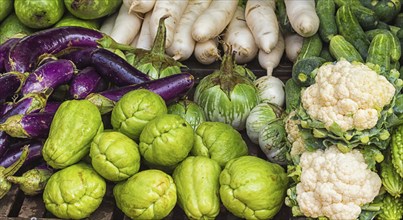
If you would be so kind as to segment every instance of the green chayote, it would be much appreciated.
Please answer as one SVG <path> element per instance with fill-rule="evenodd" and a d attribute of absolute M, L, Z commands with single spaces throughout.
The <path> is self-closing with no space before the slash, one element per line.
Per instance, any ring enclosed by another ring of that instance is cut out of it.
<path fill-rule="evenodd" d="M 193 145 L 194 137 L 194 131 L 190 125 L 180 116 L 172 114 L 164 114 L 157 117 L 149 122 L 144 128 L 140 136 L 139 150 L 141 154 L 148 163 L 160 166 L 173 166 L 180 162 L 187 157 Z"/>
<path fill-rule="evenodd" d="M 223 170 L 220 175 L 220 197 L 225 208 L 236 216 L 241 218 L 250 219 L 269 219 L 275 216 L 281 208 L 284 201 L 288 184 L 288 178 L 284 169 L 279 165 L 254 156 L 243 156 L 229 161 Z"/>
<path fill-rule="evenodd" d="M 119 132 L 115 131 L 104 131 L 96 136 L 93 140 L 91 144 L 90 151 L 91 163 L 95 170 L 102 176 L 106 179 L 113 181 L 121 181 L 126 179 L 138 172 L 140 167 L 140 155 L 137 143 L 125 135 Z"/>
<path fill-rule="evenodd" d="M 223 167 L 231 159 L 246 155 L 248 154 L 248 148 L 240 133 L 231 126 L 227 124 L 220 122 L 204 122 L 199 125 L 196 131 L 195 140 L 194 145 L 191 151 L 191 154 L 197 156 L 205 156 L 215 160 Z"/>
<path fill-rule="evenodd" d="M 201 156 L 189 156 L 176 167 L 173 173 L 173 178 L 177 188 L 178 203 L 182 208 L 189 219 L 214 219 L 219 214 L 220 210 L 219 187 L 219 177 L 221 170 L 220 165 L 215 161 L 209 158 Z"/>
<path fill-rule="evenodd" d="M 206 121 L 205 115 L 203 109 L 196 103 L 192 101 L 188 100 L 183 100 L 168 106 L 168 113 L 172 114 L 176 114 L 182 117 L 191 125 L 194 130 L 198 127 L 200 123 Z"/>
<path fill-rule="evenodd" d="M 117 207 L 122 210 L 123 213 L 132 219 L 143 219 L 147 220 L 154 219 L 162 219 L 170 213 L 176 204 L 177 201 L 176 186 L 171 176 L 159 170 L 149 169 L 151 170 L 145 170 L 137 173 L 125 181 L 115 185 L 113 192 Z"/>
<path fill-rule="evenodd" d="M 111 117 L 111 123 L 114 129 L 119 131 L 138 142 L 138 140 L 140 135 L 143 129 L 146 124 L 157 116 L 167 113 L 167 107 L 164 100 L 157 94 L 145 89 L 138 89 L 130 92 L 126 94 L 118 101 L 113 109 Z"/>
<path fill-rule="evenodd" d="M 99 174 L 88 165 L 81 162 L 65 168 L 53 174 L 48 181 L 43 192 L 43 199 L 46 209 L 59 218 L 70 219 L 80 219 L 88 217 L 92 213 L 99 207 L 106 192 L 106 182 Z"/>
<path fill-rule="evenodd" d="M 60 169 L 78 162 L 89 153 L 91 141 L 98 133 L 103 132 L 103 125 L 101 115 L 96 106 L 86 100 L 68 100 L 61 104 L 56 112 L 50 127 L 49 135 L 44 144 L 42 151 L 43 158 L 50 166 L 56 169 Z"/>

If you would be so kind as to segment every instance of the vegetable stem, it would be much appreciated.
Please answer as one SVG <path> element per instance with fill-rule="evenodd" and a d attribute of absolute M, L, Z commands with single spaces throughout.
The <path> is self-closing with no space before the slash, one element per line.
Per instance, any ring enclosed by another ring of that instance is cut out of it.
<path fill-rule="evenodd" d="M 154 40 L 153 45 L 151 49 L 151 53 L 154 54 L 165 54 L 165 47 L 166 31 L 165 20 L 170 16 L 164 16 L 160 18 L 159 23 L 159 24 L 156 36 Z"/>

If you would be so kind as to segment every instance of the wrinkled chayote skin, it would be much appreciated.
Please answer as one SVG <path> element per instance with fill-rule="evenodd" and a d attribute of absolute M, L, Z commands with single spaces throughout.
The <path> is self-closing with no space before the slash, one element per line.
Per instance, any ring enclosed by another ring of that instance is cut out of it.
<path fill-rule="evenodd" d="M 238 217 L 246 219 L 271 219 L 278 213 L 284 201 L 288 184 L 288 178 L 286 173 L 280 165 L 272 163 L 254 156 L 243 156 L 229 161 L 223 170 L 220 175 L 220 197 L 224 206 L 233 214 Z"/>
<path fill-rule="evenodd" d="M 232 159 L 249 154 L 248 153 L 248 148 L 240 133 L 231 126 L 227 124 L 220 122 L 204 122 L 199 125 L 196 131 L 195 140 L 194 145 L 191 151 L 191 154 L 197 156 L 203 156 L 208 157 L 218 162 L 222 168 L 227 162 Z"/>
<path fill-rule="evenodd" d="M 168 113 L 171 114 L 176 114 L 182 117 L 191 125 L 194 130 L 199 126 L 199 124 L 206 121 L 205 115 L 203 109 L 196 103 L 192 101 L 188 100 L 182 100 L 169 106 L 168 107 Z"/>
<path fill-rule="evenodd" d="M 209 158 L 201 156 L 189 156 L 176 167 L 173 173 L 173 178 L 177 188 L 178 203 L 182 208 L 189 219 L 214 219 L 219 214 L 220 210 L 219 187 L 219 177 L 221 170 L 221 168 L 217 162 Z"/>
<path fill-rule="evenodd" d="M 89 153 L 91 141 L 98 133 L 103 132 L 103 125 L 101 115 L 97 107 L 88 101 L 86 100 L 68 100 L 61 104 L 56 112 L 50 127 L 49 135 L 44 144 L 42 151 L 43 158 L 50 166 L 56 169 L 61 169 L 78 162 Z"/>
<path fill-rule="evenodd" d="M 98 208 L 101 203 L 106 191 L 106 182 L 99 174 L 88 165 L 81 162 L 65 168 L 53 174 L 48 181 L 43 192 L 43 198 L 46 209 L 59 218 L 68 219 L 79 219 L 86 218 Z"/>
<path fill-rule="evenodd" d="M 140 153 L 148 163 L 154 164 L 158 166 L 173 166 L 185 159 L 192 148 L 194 140 L 194 131 L 190 125 L 180 116 L 172 114 L 163 114 L 165 115 L 158 116 L 147 124 L 140 136 L 140 141 L 139 145 Z"/>
<path fill-rule="evenodd" d="M 167 113 L 167 107 L 164 100 L 157 94 L 145 89 L 138 89 L 130 92 L 124 95 L 116 104 L 112 111 L 111 118 L 111 123 L 114 129 L 119 131 L 131 138 L 137 142 L 141 133 L 143 129 L 146 124 L 157 116 Z"/>
<path fill-rule="evenodd" d="M 125 181 L 116 184 L 112 191 L 118 208 L 122 210 L 122 212 L 132 219 L 143 219 L 147 220 L 154 219 L 162 219 L 170 213 L 174 207 L 177 201 L 176 186 L 171 176 L 159 170 L 152 169 L 146 170 L 137 173 Z"/>
<path fill-rule="evenodd" d="M 106 179 L 112 181 L 121 181 L 126 179 L 138 172 L 140 167 L 140 154 L 138 149 L 138 145 L 131 139 L 125 135 L 119 132 L 115 131 L 104 131 L 96 136 L 93 140 L 91 144 L 90 151 L 91 163 L 94 169 L 102 176 Z"/>

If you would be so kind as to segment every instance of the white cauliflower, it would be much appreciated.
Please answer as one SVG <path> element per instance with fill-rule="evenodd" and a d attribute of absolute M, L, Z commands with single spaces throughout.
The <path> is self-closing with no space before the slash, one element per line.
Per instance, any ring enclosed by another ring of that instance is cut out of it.
<path fill-rule="evenodd" d="M 290 152 L 290 156 L 292 157 L 300 155 L 305 151 L 305 147 L 303 138 L 301 136 L 300 131 L 298 126 L 299 126 L 300 121 L 298 120 L 293 120 L 292 117 L 296 116 L 296 111 L 291 111 L 287 116 L 285 119 L 285 128 L 287 135 L 287 139 L 292 146 Z"/>
<path fill-rule="evenodd" d="M 361 211 L 361 206 L 372 201 L 379 193 L 382 183 L 378 174 L 370 170 L 367 165 L 361 152 L 355 149 L 347 153 L 340 152 L 337 147 L 332 146 L 324 150 L 317 150 L 313 152 L 306 152 L 301 155 L 300 164 L 302 170 L 300 178 L 301 182 L 296 185 L 297 200 L 300 210 L 305 216 L 316 218 L 322 216 L 337 220 L 357 219 Z"/>
<path fill-rule="evenodd" d="M 328 130 L 333 123 L 337 123 L 344 132 L 353 129 L 361 130 L 373 128 L 376 124 L 378 120 L 379 114 L 383 107 L 391 102 L 395 93 L 395 87 L 383 76 L 378 74 L 367 66 L 361 63 L 353 63 L 343 60 L 335 63 L 331 63 L 323 65 L 318 69 L 314 84 L 310 86 L 302 92 L 301 100 L 303 107 L 313 120 L 314 119 L 323 122 Z"/>

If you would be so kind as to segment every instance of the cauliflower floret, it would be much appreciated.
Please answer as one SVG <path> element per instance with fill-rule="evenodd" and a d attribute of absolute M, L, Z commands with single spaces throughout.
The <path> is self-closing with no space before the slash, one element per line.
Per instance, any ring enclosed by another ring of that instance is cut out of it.
<path fill-rule="evenodd" d="M 310 86 L 302 92 L 301 101 L 304 108 L 311 117 L 324 123 L 327 130 L 335 122 L 341 127 L 342 131 L 347 131 L 353 129 L 362 130 L 371 128 L 375 126 L 378 120 L 379 114 L 383 107 L 391 102 L 395 92 L 394 86 L 383 76 L 378 74 L 367 66 L 361 63 L 353 64 L 347 61 L 343 60 L 334 64 L 330 63 L 322 66 L 318 69 L 317 74 L 315 79 L 316 83 Z"/>
<path fill-rule="evenodd" d="M 340 219 L 344 220 L 357 218 L 361 212 L 361 206 L 372 201 L 379 193 L 382 183 L 378 174 L 370 170 L 367 165 L 361 152 L 355 149 L 347 153 L 342 153 L 336 146 L 332 146 L 324 150 L 319 150 L 312 152 L 306 152 L 301 155 L 300 164 L 302 171 L 300 181 L 296 187 L 297 197 L 297 201 L 301 211 L 305 216 L 316 218 L 320 216 L 324 216 L 330 219 Z"/>
<path fill-rule="evenodd" d="M 298 126 L 300 121 L 298 120 L 293 120 L 292 117 L 296 116 L 296 111 L 291 111 L 285 120 L 285 128 L 287 135 L 287 139 L 291 144 L 292 146 L 290 152 L 290 156 L 293 157 L 299 155 L 300 155 L 305 151 L 305 147 L 303 139 L 300 134 L 299 128 Z"/>

